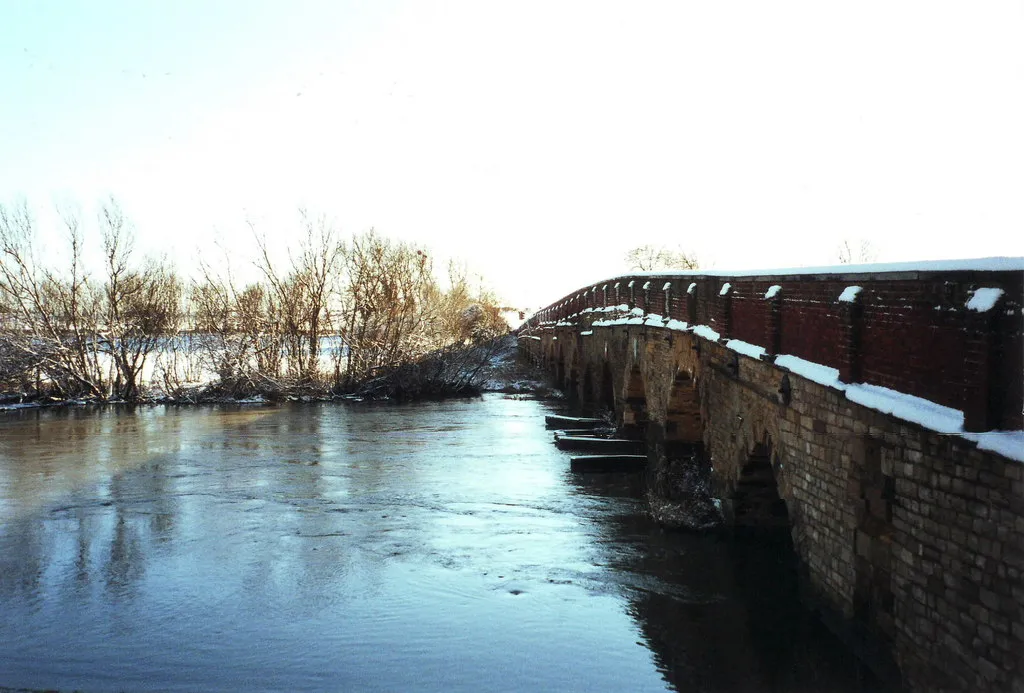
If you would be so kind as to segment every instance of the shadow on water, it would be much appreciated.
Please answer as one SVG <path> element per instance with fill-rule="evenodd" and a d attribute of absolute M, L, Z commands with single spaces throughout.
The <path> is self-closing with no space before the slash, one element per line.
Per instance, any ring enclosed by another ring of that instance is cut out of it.
<path fill-rule="evenodd" d="M 618 543 L 633 550 L 617 553 L 619 574 L 628 576 L 629 614 L 635 619 L 666 681 L 678 691 L 726 691 L 843 692 L 887 690 L 882 684 L 800 600 L 798 564 L 788 530 L 728 531 L 702 535 L 662 529 L 652 521 L 638 500 L 634 513 L 606 518 Z M 574 482 L 581 492 L 608 497 L 639 498 L 644 490 L 642 476 L 623 474 L 576 475 Z"/>
<path fill-rule="evenodd" d="M 5 428 L 0 453 L 0 537 L 0 691 L 3 685 L 53 685 L 90 690 L 640 690 L 845 691 L 873 689 L 853 661 L 799 605 L 792 551 L 761 538 L 663 532 L 645 513 L 641 475 L 573 475 L 543 428 L 544 406 L 496 399 L 479 402 L 348 409 L 317 405 L 262 409 L 200 409 L 43 415 Z"/>

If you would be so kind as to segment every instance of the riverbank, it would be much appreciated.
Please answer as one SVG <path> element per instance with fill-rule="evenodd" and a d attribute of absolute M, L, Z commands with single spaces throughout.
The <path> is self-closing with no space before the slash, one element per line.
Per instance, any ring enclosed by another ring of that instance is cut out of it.
<path fill-rule="evenodd" d="M 287 402 L 324 402 L 328 401 L 349 402 L 393 400 L 440 399 L 451 397 L 475 397 L 487 392 L 510 394 L 539 399 L 562 399 L 565 395 L 548 384 L 542 371 L 518 359 L 518 338 L 511 334 L 498 338 L 488 345 L 466 348 L 467 350 L 486 349 L 477 362 L 470 363 L 474 371 L 455 374 L 466 382 L 461 389 L 434 395 L 422 393 L 419 397 L 406 394 L 388 396 L 385 390 L 375 391 L 369 388 L 355 388 L 353 392 L 333 392 L 327 386 L 284 389 L 254 386 L 240 396 L 231 394 L 221 382 L 210 382 L 185 389 L 174 395 L 154 390 L 152 394 L 130 403 L 123 400 L 103 400 L 92 398 L 79 398 L 33 397 L 19 393 L 0 393 L 0 412 L 51 407 L 118 405 L 164 405 L 227 404 L 260 405 Z"/>

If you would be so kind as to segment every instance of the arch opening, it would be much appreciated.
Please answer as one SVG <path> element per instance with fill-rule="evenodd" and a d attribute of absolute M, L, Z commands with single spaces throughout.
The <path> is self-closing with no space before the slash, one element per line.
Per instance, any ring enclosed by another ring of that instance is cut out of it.
<path fill-rule="evenodd" d="M 584 370 L 580 400 L 584 413 L 592 413 L 597 409 L 594 394 L 594 387 L 593 368 L 588 365 Z"/>
<path fill-rule="evenodd" d="M 568 369 L 568 377 L 562 381 L 561 386 L 566 393 L 569 401 L 578 406 L 581 402 L 580 396 L 581 394 L 579 372 L 575 366 Z"/>
<path fill-rule="evenodd" d="M 623 437 L 639 440 L 645 440 L 648 418 L 648 414 L 646 398 L 646 388 L 639 368 L 633 367 L 626 381 L 624 393 L 624 402 L 620 432 Z"/>
<path fill-rule="evenodd" d="M 692 444 L 697 444 L 702 441 L 703 431 L 701 418 L 699 397 L 695 381 L 685 372 L 680 372 L 674 379 L 671 390 L 666 415 L 665 440 Z"/>
<path fill-rule="evenodd" d="M 740 472 L 733 496 L 733 525 L 741 530 L 790 536 L 790 520 L 786 504 L 779 491 L 773 467 L 772 451 L 770 442 L 762 442 L 754 446 Z"/>
<path fill-rule="evenodd" d="M 614 413 L 615 409 L 614 385 L 612 373 L 609 364 L 605 361 L 602 368 L 601 388 L 600 399 L 600 405 L 605 411 Z"/>
<path fill-rule="evenodd" d="M 555 385 L 560 389 L 564 389 L 566 382 L 566 367 L 564 354 L 560 345 L 554 363 L 554 371 Z"/>

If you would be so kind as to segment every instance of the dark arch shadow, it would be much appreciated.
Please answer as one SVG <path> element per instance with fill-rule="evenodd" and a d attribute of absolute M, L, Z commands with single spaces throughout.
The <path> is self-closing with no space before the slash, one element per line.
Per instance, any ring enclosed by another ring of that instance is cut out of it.
<path fill-rule="evenodd" d="M 580 395 L 580 400 L 584 414 L 593 414 L 599 405 L 595 400 L 593 370 L 592 366 L 588 365 L 584 370 Z"/>
<path fill-rule="evenodd" d="M 638 440 L 645 440 L 648 420 L 648 415 L 645 385 L 639 368 L 634 367 L 627 378 L 623 395 L 624 403 L 621 422 L 620 433 L 623 437 Z"/>
<path fill-rule="evenodd" d="M 615 413 L 615 404 L 614 385 L 612 373 L 608 362 L 604 361 L 602 371 L 600 401 L 600 405 L 605 411 Z"/>

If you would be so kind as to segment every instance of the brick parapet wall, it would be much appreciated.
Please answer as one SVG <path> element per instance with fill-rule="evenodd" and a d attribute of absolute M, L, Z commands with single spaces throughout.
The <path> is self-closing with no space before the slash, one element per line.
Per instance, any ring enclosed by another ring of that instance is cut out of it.
<path fill-rule="evenodd" d="M 1024 272 L 959 270 L 948 271 L 728 277 L 695 274 L 627 275 L 584 288 L 543 309 L 526 324 L 563 320 L 585 309 L 623 304 L 686 322 L 709 325 L 723 335 L 765 347 L 771 353 L 786 353 L 839 369 L 842 379 L 879 385 L 964 411 L 967 430 L 1024 429 Z M 975 288 L 1002 288 L 1003 296 L 993 310 L 981 314 L 965 308 Z M 852 306 L 837 299 L 850 285 L 863 287 Z M 782 287 L 773 299 L 764 296 L 773 285 Z M 665 285 L 669 285 L 669 312 L 665 315 Z M 600 286 L 609 286 L 606 299 Z M 726 282 L 730 291 L 721 293 Z M 613 285 L 620 286 L 618 298 Z"/>

